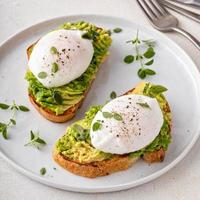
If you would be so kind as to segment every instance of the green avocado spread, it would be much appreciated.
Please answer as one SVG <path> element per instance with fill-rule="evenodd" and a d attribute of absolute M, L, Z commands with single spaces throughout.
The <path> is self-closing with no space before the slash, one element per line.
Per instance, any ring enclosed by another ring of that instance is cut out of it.
<path fill-rule="evenodd" d="M 85 118 L 76 122 L 67 128 L 66 134 L 59 139 L 56 144 L 56 150 L 64 156 L 71 160 L 76 161 L 80 163 L 87 163 L 104 160 L 112 158 L 115 154 L 106 153 L 96 149 L 92 146 L 90 136 L 90 129 L 92 121 L 98 111 L 101 110 L 102 106 L 92 106 L 85 115 Z M 163 114 L 164 122 L 160 131 L 159 135 L 155 138 L 153 142 L 144 148 L 138 151 L 129 154 L 130 157 L 140 157 L 145 153 L 154 151 L 162 148 L 167 151 L 168 146 L 171 141 L 170 128 L 171 120 L 171 116 L 167 101 L 163 95 L 159 90 L 153 90 L 156 86 L 149 83 L 142 83 L 131 92 L 135 94 L 140 94 L 152 97 L 152 98 L 156 98 L 159 104 Z"/>
<path fill-rule="evenodd" d="M 93 41 L 94 54 L 91 62 L 87 69 L 80 77 L 61 87 L 49 88 L 44 87 L 33 74 L 30 70 L 27 71 L 25 77 L 29 84 L 28 88 L 29 94 L 33 96 L 36 102 L 43 108 L 47 108 L 53 112 L 57 115 L 61 115 L 67 110 L 72 107 L 77 103 L 81 101 L 84 97 L 85 92 L 86 92 L 95 76 L 98 70 L 100 65 L 108 54 L 108 50 L 110 46 L 112 41 L 107 30 L 99 28 L 92 24 L 84 22 L 78 22 L 74 23 L 66 23 L 62 25 L 59 29 L 74 29 L 86 31 L 88 36 L 83 38 L 92 39 Z M 29 50 L 30 55 L 34 47 Z"/>

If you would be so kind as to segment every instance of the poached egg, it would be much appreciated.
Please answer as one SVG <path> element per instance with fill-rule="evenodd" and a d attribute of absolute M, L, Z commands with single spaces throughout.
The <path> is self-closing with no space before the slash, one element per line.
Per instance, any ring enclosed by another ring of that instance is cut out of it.
<path fill-rule="evenodd" d="M 85 72 L 89 65 L 92 59 L 94 52 L 92 41 L 87 39 L 83 39 L 82 36 L 84 32 L 77 30 L 66 30 L 62 29 L 60 30 L 56 30 L 51 32 L 47 34 L 38 41 L 34 47 L 29 60 L 28 64 L 30 70 L 35 76 L 45 87 L 49 88 L 62 86 L 81 76 Z"/>
<path fill-rule="evenodd" d="M 137 151 L 145 147 L 151 143 L 156 137 L 158 135 L 163 124 L 163 115 L 157 100 L 143 95 L 132 94 L 128 95 L 121 96 L 111 101 L 104 106 L 101 111 L 99 111 L 93 119 L 90 132 L 92 145 L 97 149 L 107 153 L 118 154 L 124 154 Z M 98 128 L 94 129 L 95 123 L 98 123 Z"/>

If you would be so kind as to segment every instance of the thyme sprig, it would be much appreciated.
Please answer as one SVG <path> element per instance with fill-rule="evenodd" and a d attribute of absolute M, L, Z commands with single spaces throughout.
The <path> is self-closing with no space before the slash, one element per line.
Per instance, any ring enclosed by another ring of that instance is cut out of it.
<path fill-rule="evenodd" d="M 140 67 L 137 73 L 140 78 L 142 79 L 146 78 L 147 74 L 151 76 L 156 74 L 157 73 L 153 70 L 145 67 L 147 66 L 151 66 L 154 62 L 154 57 L 155 53 L 154 49 L 155 45 L 155 41 L 153 40 L 140 40 L 139 37 L 139 31 L 137 31 L 136 38 L 132 40 L 127 41 L 127 43 L 131 43 L 134 45 L 135 49 L 136 55 L 128 55 L 124 58 L 124 62 L 128 64 L 129 64 L 135 61 L 138 61 L 140 65 Z M 147 48 L 147 50 L 146 51 L 142 53 L 140 49 L 140 45 L 144 43 Z"/>
<path fill-rule="evenodd" d="M 0 133 L 2 134 L 3 138 L 7 140 L 8 138 L 8 130 L 11 126 L 15 126 L 16 124 L 16 113 L 18 110 L 23 112 L 27 112 L 30 110 L 25 106 L 21 105 L 17 105 L 14 100 L 12 105 L 9 105 L 4 103 L 0 103 L 0 109 L 6 110 L 8 109 L 12 110 L 12 114 L 8 122 L 6 123 L 4 123 L 0 122 Z"/>
<path fill-rule="evenodd" d="M 46 144 L 46 143 L 43 139 L 39 137 L 39 133 L 34 133 L 31 129 L 30 134 L 30 141 L 23 146 L 33 146 L 37 148 L 38 149 L 40 149 L 41 146 Z"/>

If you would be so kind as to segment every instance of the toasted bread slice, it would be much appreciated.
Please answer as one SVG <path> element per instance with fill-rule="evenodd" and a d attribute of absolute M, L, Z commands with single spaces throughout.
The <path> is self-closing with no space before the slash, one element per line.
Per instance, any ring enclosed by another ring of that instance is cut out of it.
<path fill-rule="evenodd" d="M 81 163 L 77 161 L 73 161 L 69 159 L 61 153 L 57 152 L 56 147 L 53 151 L 53 158 L 60 166 L 73 173 L 77 175 L 91 178 L 95 178 L 95 177 L 108 175 L 115 172 L 128 169 L 130 167 L 140 158 L 138 157 L 133 157 L 127 154 L 123 155 L 115 155 L 110 159 L 88 163 L 86 164 Z M 165 150 L 161 148 L 152 152 L 144 153 L 143 157 L 142 157 L 146 162 L 150 163 L 157 162 L 161 162 L 164 160 L 165 154 Z M 137 87 L 125 93 L 125 95 L 133 93 L 136 93 L 139 89 L 139 87 L 146 83 L 140 83 Z M 170 109 L 168 104 L 166 101 L 166 112 L 170 113 Z"/>
<path fill-rule="evenodd" d="M 105 176 L 115 172 L 125 170 L 132 166 L 139 158 L 140 157 L 131 157 L 128 155 L 119 156 L 115 156 L 111 159 L 102 161 L 94 162 L 87 164 L 83 164 L 69 160 L 68 158 L 63 155 L 59 153 L 54 148 L 53 154 L 53 158 L 60 166 L 74 174 L 90 178 L 94 178 L 100 176 Z M 161 162 L 164 160 L 165 152 L 162 148 L 160 150 L 149 153 L 145 153 L 143 159 L 149 163 L 157 162 Z"/>
<path fill-rule="evenodd" d="M 44 108 L 39 105 L 36 101 L 34 97 L 30 93 L 29 96 L 30 101 L 36 109 L 42 116 L 51 121 L 54 122 L 60 123 L 65 122 L 73 118 L 75 115 L 77 111 L 81 106 L 86 96 L 89 91 L 93 81 L 96 77 L 94 76 L 90 83 L 89 87 L 87 89 L 83 94 L 84 98 L 76 104 L 71 107 L 64 112 L 63 114 L 57 115 L 53 112 L 47 108 Z M 31 50 L 34 46 L 37 43 L 35 43 L 33 44 L 27 48 L 27 55 L 28 59 L 30 58 Z M 105 61 L 106 57 L 102 60 L 102 64 Z"/>
<path fill-rule="evenodd" d="M 75 161 L 68 160 L 68 158 L 59 153 L 55 150 L 53 152 L 53 159 L 61 166 L 71 172 L 77 175 L 86 177 L 91 178 L 95 178 L 95 177 L 108 175 L 115 172 L 128 169 L 138 158 L 131 158 L 131 157 L 127 155 L 121 156 L 114 156 L 112 159 L 95 162 L 94 162 L 87 164 L 82 164 L 78 162 L 73 162 Z"/>

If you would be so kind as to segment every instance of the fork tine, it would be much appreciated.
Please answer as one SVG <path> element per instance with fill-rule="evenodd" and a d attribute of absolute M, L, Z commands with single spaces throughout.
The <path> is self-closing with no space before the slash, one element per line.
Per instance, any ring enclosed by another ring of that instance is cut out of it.
<path fill-rule="evenodd" d="M 151 21 L 155 18 L 156 18 L 156 15 L 155 14 L 146 2 L 145 0 L 137 0 L 137 1 L 139 5 L 143 11 Z"/>
<path fill-rule="evenodd" d="M 164 8 L 165 7 L 160 4 L 159 0 L 148 0 L 150 1 L 152 5 L 159 14 L 160 12 L 160 15 L 166 15 L 170 13 Z"/>
<path fill-rule="evenodd" d="M 159 15 L 163 15 L 163 12 L 159 10 L 161 9 L 159 8 L 158 7 L 154 2 L 153 0 L 149 0 L 149 3 L 153 10 L 154 9 L 158 14 Z"/>

